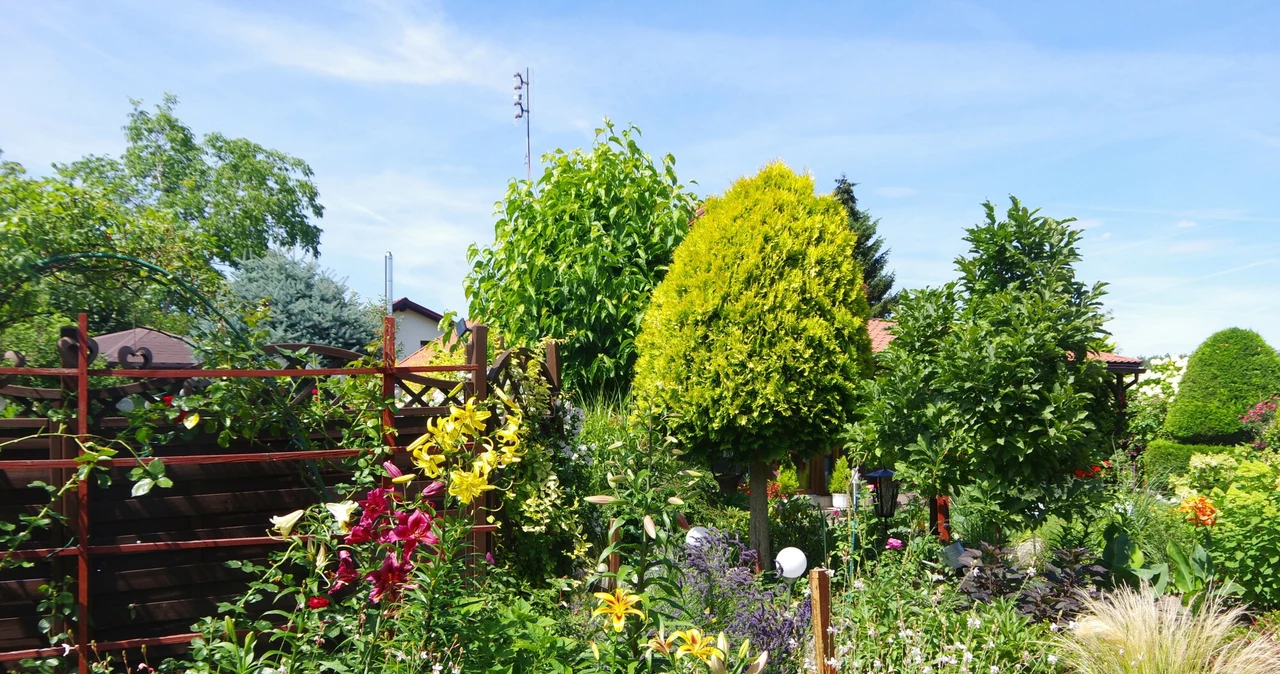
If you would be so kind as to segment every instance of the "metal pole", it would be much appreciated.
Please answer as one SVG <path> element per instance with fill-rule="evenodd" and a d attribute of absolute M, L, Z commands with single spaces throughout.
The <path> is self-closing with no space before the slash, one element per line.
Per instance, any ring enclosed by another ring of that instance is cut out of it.
<path fill-rule="evenodd" d="M 531 180 L 531 165 L 532 161 L 531 148 L 531 92 L 531 73 L 530 69 L 526 68 L 526 81 L 527 99 L 525 119 L 526 119 L 526 158 L 527 180 Z"/>
<path fill-rule="evenodd" d="M 386 315 L 393 315 L 394 296 L 393 287 L 393 255 L 389 250 L 385 257 L 384 275 L 385 279 L 384 290 L 386 298 Z"/>

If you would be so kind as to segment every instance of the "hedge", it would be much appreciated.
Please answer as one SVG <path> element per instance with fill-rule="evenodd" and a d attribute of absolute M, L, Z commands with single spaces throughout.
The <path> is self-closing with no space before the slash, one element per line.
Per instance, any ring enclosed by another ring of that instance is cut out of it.
<path fill-rule="evenodd" d="M 1185 474 L 1188 469 L 1190 459 L 1193 454 L 1216 454 L 1228 451 L 1231 447 L 1220 445 L 1207 445 L 1183 444 L 1168 440 L 1161 439 L 1150 442 L 1143 454 L 1143 462 L 1145 473 L 1148 479 L 1162 480 Z"/>
<path fill-rule="evenodd" d="M 1234 445 L 1247 439 L 1246 429 L 1238 417 L 1265 397 L 1280 392 L 1280 355 L 1255 332 L 1238 328 L 1231 328 L 1214 334 L 1205 341 L 1190 358 L 1177 395 L 1170 406 L 1164 429 L 1166 435 L 1176 441 L 1187 444 Z"/>

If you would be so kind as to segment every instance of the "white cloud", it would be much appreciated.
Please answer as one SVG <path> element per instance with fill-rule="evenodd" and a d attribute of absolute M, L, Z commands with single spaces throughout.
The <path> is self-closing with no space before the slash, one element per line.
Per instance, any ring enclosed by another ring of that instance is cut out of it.
<path fill-rule="evenodd" d="M 366 3 L 335 31 L 316 24 L 275 17 L 262 13 L 242 13 L 218 9 L 209 10 L 209 29 L 242 43 L 262 58 L 276 65 L 359 82 L 422 85 L 466 84 L 495 89 L 509 87 L 510 58 L 494 45 L 464 32 L 437 16 L 421 16 L 409 9 L 381 3 Z"/>
<path fill-rule="evenodd" d="M 1112 232 L 1103 232 L 1098 238 L 1098 240 L 1103 241 L 1109 240 L 1112 236 Z"/>
<path fill-rule="evenodd" d="M 1197 222 L 1193 220 L 1185 219 L 1177 222 L 1175 227 L 1182 228 L 1192 228 L 1197 226 Z"/>

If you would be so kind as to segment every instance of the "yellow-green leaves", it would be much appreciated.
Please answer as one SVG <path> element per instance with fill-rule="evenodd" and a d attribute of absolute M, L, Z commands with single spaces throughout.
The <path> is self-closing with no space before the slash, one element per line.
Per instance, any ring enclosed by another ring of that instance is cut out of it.
<path fill-rule="evenodd" d="M 722 197 L 712 197 L 677 251 L 665 280 L 655 291 L 636 344 L 639 353 L 634 388 L 638 406 L 666 418 L 681 447 L 696 454 L 772 460 L 792 451 L 822 448 L 849 417 L 861 379 L 871 375 L 872 365 L 866 322 L 869 313 L 861 282 L 861 270 L 851 254 L 855 244 L 844 209 L 832 197 L 816 196 L 813 179 L 774 162 L 754 176 L 737 181 Z"/>

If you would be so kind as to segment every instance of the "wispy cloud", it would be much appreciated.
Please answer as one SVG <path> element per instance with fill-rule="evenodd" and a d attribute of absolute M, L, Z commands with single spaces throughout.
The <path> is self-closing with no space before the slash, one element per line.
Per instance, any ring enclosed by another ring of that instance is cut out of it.
<path fill-rule="evenodd" d="M 394 4 L 369 2 L 352 5 L 352 17 L 339 24 L 340 32 L 318 23 L 302 22 L 293 17 L 287 19 L 262 12 L 239 12 L 217 8 L 207 8 L 208 29 L 241 43 L 261 58 L 275 65 L 358 82 L 422 85 L 464 84 L 497 89 L 508 86 L 510 58 L 498 47 L 449 23 L 441 15 L 428 15 Z"/>
<path fill-rule="evenodd" d="M 1192 228 L 1197 226 L 1197 222 L 1193 220 L 1185 219 L 1177 222 L 1175 226 L 1179 228 Z"/>

